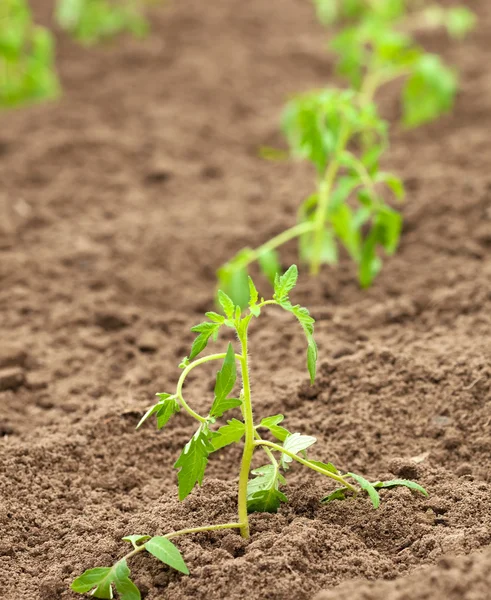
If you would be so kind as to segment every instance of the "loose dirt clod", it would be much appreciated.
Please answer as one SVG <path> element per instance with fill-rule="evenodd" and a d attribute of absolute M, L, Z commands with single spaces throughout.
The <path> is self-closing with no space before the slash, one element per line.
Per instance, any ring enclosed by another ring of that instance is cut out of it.
<path fill-rule="evenodd" d="M 0 369 L 0 391 L 10 390 L 14 390 L 21 386 L 24 382 L 24 372 L 21 368 L 17 367 L 8 368 Z"/>

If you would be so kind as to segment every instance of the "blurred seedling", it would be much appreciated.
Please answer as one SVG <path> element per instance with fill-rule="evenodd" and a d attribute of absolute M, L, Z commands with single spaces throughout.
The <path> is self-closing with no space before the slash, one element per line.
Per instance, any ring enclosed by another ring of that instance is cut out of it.
<path fill-rule="evenodd" d="M 0 108 L 6 108 L 47 99 L 55 98 L 59 92 L 59 86 L 57 76 L 54 69 L 54 43 L 51 33 L 43 27 L 34 24 L 27 0 L 2 0 L 0 7 Z"/>
<path fill-rule="evenodd" d="M 321 462 L 307 457 L 307 451 L 317 441 L 315 437 L 290 431 L 283 426 L 284 416 L 280 414 L 263 418 L 258 424 L 254 423 L 249 367 L 248 329 L 252 320 L 258 318 L 267 307 L 276 306 L 292 314 L 298 321 L 306 337 L 307 345 L 307 365 L 312 383 L 316 375 L 317 347 L 313 337 L 314 321 L 306 308 L 291 303 L 289 294 L 296 284 L 298 272 L 294 264 L 281 276 L 276 276 L 273 299 L 261 300 L 254 284 L 250 278 L 248 308 L 245 312 L 223 292 L 219 291 L 218 296 L 224 315 L 213 312 L 205 313 L 208 320 L 193 327 L 192 331 L 198 334 L 192 345 L 190 355 L 179 364 L 183 370 L 174 393 L 158 393 L 159 401 L 148 410 L 139 423 L 138 428 L 150 417 L 156 417 L 157 429 L 162 429 L 177 412 L 183 410 L 199 423 L 197 429 L 185 446 L 174 466 L 178 471 L 178 497 L 183 501 L 196 486 L 202 484 L 209 457 L 224 447 L 236 443 L 244 443 L 238 481 L 237 521 L 193 527 L 172 532 L 162 536 L 131 535 L 122 539 L 132 544 L 132 550 L 112 566 L 89 569 L 72 583 L 72 590 L 82 593 L 90 592 L 94 598 L 113 598 L 113 585 L 122 600 L 140 600 L 140 592 L 131 580 L 127 561 L 137 553 L 148 552 L 169 566 L 185 574 L 189 573 L 181 553 L 170 540 L 181 535 L 210 531 L 236 529 L 245 539 L 250 537 L 249 512 L 276 512 L 287 499 L 285 492 L 286 474 L 293 463 L 297 462 L 340 485 L 336 491 L 326 495 L 321 502 L 340 500 L 366 492 L 375 508 L 380 505 L 379 489 L 402 485 L 426 495 L 426 491 L 418 484 L 407 480 L 399 480 L 371 483 L 363 477 L 351 472 L 343 473 L 330 462 Z M 186 378 L 197 366 L 220 360 L 222 365 L 216 375 L 213 401 L 208 415 L 202 416 L 190 407 L 183 395 L 183 388 Z M 210 340 L 216 341 L 221 328 L 231 328 L 238 338 L 238 351 L 229 343 L 226 352 L 207 355 L 198 358 Z M 267 463 L 250 471 L 254 452 L 264 451 Z M 227 418 L 230 410 L 240 411 L 241 418 Z M 237 394 L 237 377 L 240 373 L 241 389 Z M 226 423 L 218 427 L 225 414 Z M 263 438 L 264 432 L 275 441 Z"/>
<path fill-rule="evenodd" d="M 80 42 L 89 45 L 111 38 L 122 33 L 130 33 L 137 37 L 143 37 L 149 32 L 149 23 L 145 15 L 146 10 L 149 4 L 155 4 L 158 0 L 58 0 L 55 13 L 58 24 Z"/>
<path fill-rule="evenodd" d="M 445 9 L 431 5 L 418 14 L 403 0 L 316 0 L 318 14 L 324 23 L 341 22 L 343 26 L 328 45 L 335 55 L 338 74 L 347 80 L 350 89 L 327 88 L 297 95 L 289 101 L 283 113 L 282 128 L 293 157 L 311 162 L 316 172 L 315 189 L 299 207 L 296 224 L 254 249 L 244 248 L 218 270 L 219 287 L 224 290 L 241 306 L 246 306 L 249 266 L 257 261 L 261 270 L 272 283 L 282 268 L 278 248 L 294 239 L 298 239 L 299 259 L 309 266 L 312 275 L 317 275 L 322 264 L 337 265 L 340 245 L 355 263 L 361 288 L 369 287 L 382 267 L 381 253 L 391 256 L 398 247 L 403 219 L 395 207 L 387 202 L 387 186 L 398 201 L 404 198 L 404 186 L 399 178 L 380 169 L 380 161 L 388 146 L 388 124 L 378 116 L 374 98 L 379 89 L 390 82 L 402 80 L 402 122 L 407 127 L 415 127 L 433 120 L 451 109 L 457 89 L 457 78 L 454 70 L 445 65 L 438 55 L 425 52 L 415 41 L 408 26 L 422 22 L 428 26 L 444 25 L 454 37 L 461 38 L 473 27 L 474 15 L 464 8 Z"/>

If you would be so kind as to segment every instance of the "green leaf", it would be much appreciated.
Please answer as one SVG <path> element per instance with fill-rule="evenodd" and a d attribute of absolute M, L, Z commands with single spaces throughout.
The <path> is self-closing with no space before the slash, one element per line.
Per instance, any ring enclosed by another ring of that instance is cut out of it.
<path fill-rule="evenodd" d="M 230 405 L 230 403 L 225 404 L 227 397 L 231 392 L 236 382 L 236 362 L 234 349 L 231 343 L 229 343 L 224 361 L 221 370 L 217 372 L 215 388 L 214 390 L 215 396 L 214 401 L 210 412 L 210 416 L 215 417 L 220 417 L 228 409 L 224 407 Z M 241 404 L 240 399 L 238 405 L 234 399 L 233 405 L 237 406 Z"/>
<path fill-rule="evenodd" d="M 403 486 L 408 488 L 419 492 L 427 497 L 429 493 L 423 487 L 415 482 L 409 480 L 401 479 L 396 479 L 388 481 L 373 483 L 373 487 L 377 489 L 386 489 L 398 486 Z"/>
<path fill-rule="evenodd" d="M 70 30 L 74 28 L 77 24 L 83 11 L 84 4 L 86 0 L 57 0 L 55 15 L 58 23 L 63 29 Z"/>
<path fill-rule="evenodd" d="M 338 488 L 328 495 L 322 498 L 320 502 L 325 503 L 331 502 L 335 500 L 345 500 L 346 498 L 347 488 Z"/>
<path fill-rule="evenodd" d="M 315 3 L 317 17 L 320 23 L 324 25 L 330 25 L 336 21 L 339 15 L 338 11 L 339 9 L 336 2 L 332 0 L 314 0 L 314 5 Z"/>
<path fill-rule="evenodd" d="M 375 225 L 372 229 L 363 243 L 361 254 L 361 258 L 359 266 L 359 279 L 361 287 L 365 288 L 369 287 L 378 273 L 379 273 L 382 266 L 382 262 L 376 253 L 376 249 L 379 233 L 377 226 Z"/>
<path fill-rule="evenodd" d="M 427 22 L 431 27 L 435 27 L 444 26 L 452 38 L 461 40 L 475 27 L 476 21 L 476 15 L 470 10 L 463 6 L 458 6 L 447 9 L 438 5 L 435 5 L 427 7 L 423 12 Z"/>
<path fill-rule="evenodd" d="M 212 321 L 216 323 L 224 324 L 225 322 L 225 317 L 213 311 L 209 311 L 204 314 Z"/>
<path fill-rule="evenodd" d="M 114 583 L 117 591 L 119 595 L 120 600 L 141 600 L 141 595 L 139 590 L 137 586 L 128 578 L 117 578 Z"/>
<path fill-rule="evenodd" d="M 221 267 L 217 272 L 220 288 L 227 293 L 235 304 L 241 307 L 247 306 L 249 298 L 248 278 L 247 265 L 253 255 L 253 251 L 249 249 L 244 249 L 237 254 L 231 261 Z"/>
<path fill-rule="evenodd" d="M 207 425 L 202 423 L 191 439 L 186 445 L 174 466 L 178 471 L 178 477 L 179 499 L 182 500 L 188 496 L 196 484 L 202 485 L 204 474 L 208 461 L 209 454 L 215 450 L 210 441 L 212 435 Z"/>
<path fill-rule="evenodd" d="M 56 15 L 57 20 L 61 27 L 69 31 L 81 42 L 87 44 L 93 44 L 105 38 L 109 38 L 123 32 L 128 31 L 138 37 L 145 35 L 148 30 L 148 23 L 136 4 L 126 2 L 121 5 L 111 3 L 106 0 L 58 0 Z"/>
<path fill-rule="evenodd" d="M 262 252 L 258 257 L 258 262 L 262 272 L 268 279 L 273 286 L 275 278 L 281 271 L 281 267 L 278 254 L 275 250 L 268 250 Z"/>
<path fill-rule="evenodd" d="M 216 338 L 221 325 L 220 323 L 210 322 L 203 322 L 191 328 L 191 332 L 198 332 L 199 334 L 193 343 L 190 354 L 189 359 L 193 360 L 196 356 L 202 352 L 207 345 L 210 337 Z"/>
<path fill-rule="evenodd" d="M 288 500 L 284 493 L 273 487 L 269 489 L 259 491 L 249 498 L 248 503 L 248 512 L 261 512 L 276 513 L 282 501 L 283 502 L 287 502 Z"/>
<path fill-rule="evenodd" d="M 268 146 L 261 146 L 258 153 L 260 157 L 266 160 L 273 161 L 283 161 L 289 159 L 289 153 L 283 150 Z"/>
<path fill-rule="evenodd" d="M 337 245 L 333 233 L 329 228 L 325 228 L 322 232 L 322 238 L 319 258 L 320 260 L 320 264 L 326 264 L 333 265 L 338 263 L 338 254 Z M 315 246 L 313 233 L 309 232 L 302 235 L 299 240 L 300 244 L 301 257 L 304 262 L 310 262 L 313 255 Z"/>
<path fill-rule="evenodd" d="M 373 484 L 371 483 L 361 476 L 356 474 L 351 473 L 347 473 L 347 475 L 355 480 L 360 486 L 363 490 L 367 491 L 374 508 L 378 508 L 380 503 L 380 498 L 378 493 Z"/>
<path fill-rule="evenodd" d="M 249 275 L 248 282 L 249 280 L 250 301 L 250 305 L 253 305 L 257 303 L 259 295 L 254 283 L 251 277 Z"/>
<path fill-rule="evenodd" d="M 339 178 L 336 186 L 331 194 L 328 208 L 329 214 L 334 213 L 347 201 L 352 193 L 360 184 L 360 178 L 357 176 L 351 175 Z"/>
<path fill-rule="evenodd" d="M 228 319 L 233 319 L 235 311 L 235 305 L 231 298 L 224 292 L 222 290 L 218 290 L 218 300 L 224 311 Z"/>
<path fill-rule="evenodd" d="M 396 198 L 400 200 L 404 199 L 405 193 L 404 184 L 400 178 L 390 173 L 383 172 L 379 172 L 375 177 L 375 182 L 381 182 L 388 186 L 391 190 Z"/>
<path fill-rule="evenodd" d="M 307 351 L 307 364 L 310 377 L 311 384 L 313 384 L 315 380 L 316 372 L 316 367 L 318 356 L 318 352 L 316 343 L 313 339 L 309 340 Z"/>
<path fill-rule="evenodd" d="M 343 244 L 354 261 L 359 261 L 361 250 L 361 237 L 356 225 L 352 209 L 346 204 L 338 206 L 337 210 L 330 214 L 329 219 L 333 227 L 336 234 Z"/>
<path fill-rule="evenodd" d="M 271 464 L 257 468 L 251 472 L 256 477 L 249 481 L 247 489 L 248 495 L 248 512 L 277 512 L 281 502 L 287 502 L 287 498 L 279 489 L 279 485 L 287 483 L 284 478 L 280 473 L 277 466 Z"/>
<path fill-rule="evenodd" d="M 161 536 L 155 536 L 145 543 L 146 550 L 165 564 L 182 573 L 188 575 L 189 571 L 179 550 L 168 538 Z"/>
<path fill-rule="evenodd" d="M 273 426 L 277 425 L 283 421 L 285 417 L 281 414 L 277 414 L 269 417 L 263 418 L 260 423 L 260 425 L 269 429 L 272 425 Z"/>
<path fill-rule="evenodd" d="M 72 590 L 78 593 L 85 593 L 90 591 L 100 585 L 104 585 L 109 576 L 112 575 L 113 568 L 108 567 L 98 567 L 87 570 L 80 576 L 74 580 L 71 586 Z M 110 586 L 112 579 L 108 581 Z M 112 597 L 110 594 L 108 598 Z"/>
<path fill-rule="evenodd" d="M 403 94 L 403 122 L 408 127 L 415 127 L 431 121 L 449 111 L 452 106 L 457 87 L 457 78 L 453 71 L 444 65 L 439 56 L 431 54 L 424 54 L 420 58 L 411 75 L 406 82 Z"/>
<path fill-rule="evenodd" d="M 284 449 L 296 455 L 304 451 L 313 445 L 318 440 L 314 437 L 298 433 L 293 433 L 287 437 L 283 445 Z M 293 460 L 293 458 L 282 453 L 282 464 L 291 463 Z"/>
<path fill-rule="evenodd" d="M 110 568 L 99 568 L 91 569 L 86 571 L 72 583 L 72 590 L 79 593 L 85 593 L 91 591 L 91 595 L 96 598 L 107 600 L 113 599 L 113 594 L 112 585 L 114 584 L 120 596 L 120 600 L 141 600 L 140 592 L 133 582 L 129 579 L 130 571 L 127 566 L 126 559 L 123 558 Z"/>
<path fill-rule="evenodd" d="M 244 423 L 236 419 L 232 419 L 225 425 L 218 429 L 218 431 L 214 433 L 211 443 L 215 451 L 224 447 L 230 444 L 238 442 L 242 438 L 245 433 L 245 427 Z"/>
<path fill-rule="evenodd" d="M 402 228 L 402 216 L 397 212 L 387 206 L 379 211 L 376 218 L 376 225 L 378 229 L 378 241 L 384 248 L 388 255 L 392 255 L 396 251 L 399 241 Z"/>
<path fill-rule="evenodd" d="M 316 364 L 318 356 L 317 346 L 313 337 L 314 327 L 315 321 L 306 308 L 299 305 L 293 306 L 289 301 L 287 296 L 280 301 L 280 305 L 286 310 L 294 314 L 298 320 L 302 327 L 306 336 L 308 346 L 307 349 L 307 364 L 310 376 L 311 383 L 314 383 L 316 372 Z"/>
<path fill-rule="evenodd" d="M 249 285 L 249 307 L 251 312 L 254 316 L 258 317 L 260 313 L 260 308 L 256 306 L 259 297 L 258 292 L 254 283 L 251 277 L 249 275 L 248 279 Z"/>
<path fill-rule="evenodd" d="M 157 418 L 157 429 L 161 429 L 166 425 L 170 418 L 180 410 L 180 406 L 174 396 L 166 393 L 155 394 L 161 398 L 161 400 L 148 410 L 139 422 L 136 428 L 137 430 L 151 415 L 155 414 Z"/>
<path fill-rule="evenodd" d="M 236 408 L 240 407 L 242 404 L 242 400 L 239 398 L 226 398 L 214 404 L 212 408 L 213 414 L 210 413 L 210 416 L 217 418 L 221 417 L 226 411 Z"/>
<path fill-rule="evenodd" d="M 457 6 L 447 10 L 446 21 L 446 26 L 450 36 L 457 39 L 464 39 L 468 33 L 474 29 L 477 20 L 475 14 L 470 10 L 464 6 Z"/>
<path fill-rule="evenodd" d="M 129 535 L 131 536 L 126 536 L 122 538 L 122 540 L 131 543 L 135 549 L 136 549 L 139 543 L 140 542 L 144 542 L 151 538 L 151 536 L 147 535 Z"/>
<path fill-rule="evenodd" d="M 284 420 L 284 416 L 280 414 L 276 415 L 262 419 L 260 423 L 260 427 L 263 427 L 269 430 L 275 438 L 282 442 L 291 434 L 288 430 L 278 424 Z"/>
<path fill-rule="evenodd" d="M 280 276 L 277 274 L 275 279 L 274 286 L 274 299 L 280 303 L 283 301 L 288 299 L 289 292 L 295 287 L 298 277 L 298 269 L 296 265 L 292 265 L 284 274 Z"/>

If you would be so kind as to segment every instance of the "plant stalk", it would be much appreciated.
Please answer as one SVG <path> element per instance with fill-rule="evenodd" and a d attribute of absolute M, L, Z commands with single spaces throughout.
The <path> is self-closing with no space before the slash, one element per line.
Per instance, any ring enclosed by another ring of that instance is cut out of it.
<path fill-rule="evenodd" d="M 329 165 L 326 171 L 324 179 L 321 182 L 319 188 L 319 200 L 316 211 L 314 225 L 314 248 L 310 266 L 310 271 L 311 275 L 318 275 L 320 269 L 322 249 L 322 243 L 326 216 L 329 202 L 329 199 L 339 167 L 338 161 L 333 160 Z"/>
<path fill-rule="evenodd" d="M 238 519 L 241 524 L 240 532 L 242 537 L 246 539 L 250 537 L 247 503 L 247 488 L 253 453 L 255 448 L 254 443 L 255 431 L 254 426 L 248 366 L 248 348 L 247 329 L 240 338 L 242 355 L 241 360 L 241 365 L 243 388 L 243 403 L 242 408 L 245 427 L 245 436 L 244 447 L 239 478 L 238 501 Z"/>

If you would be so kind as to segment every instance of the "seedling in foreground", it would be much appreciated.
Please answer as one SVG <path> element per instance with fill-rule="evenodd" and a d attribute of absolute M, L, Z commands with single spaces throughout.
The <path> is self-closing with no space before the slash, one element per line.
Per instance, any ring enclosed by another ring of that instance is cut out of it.
<path fill-rule="evenodd" d="M 0 108 L 11 107 L 30 102 L 56 97 L 59 92 L 59 87 L 57 77 L 54 71 L 54 43 L 50 32 L 44 28 L 33 24 L 30 9 L 26 0 L 2 0 L 0 8 Z"/>
<path fill-rule="evenodd" d="M 289 296 L 297 281 L 297 267 L 293 264 L 282 277 L 277 276 L 274 285 L 274 297 L 269 300 L 260 299 L 254 283 L 249 277 L 249 307 L 245 314 L 223 291 L 217 296 L 226 316 L 211 312 L 206 313 L 208 320 L 191 328 L 198 334 L 192 346 L 190 356 L 185 358 L 180 366 L 183 370 L 174 393 L 160 393 L 158 402 L 148 410 L 137 427 L 155 414 L 158 429 L 163 428 L 175 413 L 183 409 L 198 422 L 198 428 L 186 445 L 174 466 L 178 471 L 178 488 L 180 501 L 186 498 L 197 484 L 201 486 L 210 455 L 226 446 L 243 441 L 243 451 L 238 484 L 238 517 L 236 522 L 199 526 L 168 533 L 164 536 L 132 535 L 122 538 L 133 545 L 133 549 L 112 567 L 90 569 L 73 582 L 72 589 L 79 593 L 91 592 L 95 598 L 112 598 L 113 584 L 122 600 L 140 600 L 140 592 L 131 580 L 127 560 L 139 552 L 147 551 L 167 565 L 185 574 L 189 571 L 178 549 L 170 540 L 179 535 L 236 528 L 245 539 L 250 533 L 248 514 L 252 512 L 276 512 L 282 503 L 287 501 L 284 488 L 286 484 L 285 474 L 295 461 L 338 483 L 341 487 L 323 498 L 323 502 L 344 499 L 348 494 L 356 496 L 361 491 L 367 492 L 375 509 L 380 505 L 378 489 L 404 486 L 427 495 L 422 487 L 411 481 L 399 480 L 371 483 L 361 476 L 351 472 L 341 473 L 332 463 L 309 459 L 306 452 L 316 441 L 314 437 L 296 432 L 292 433 L 283 426 L 284 417 L 280 414 L 264 418 L 258 424 L 254 422 L 249 372 L 248 329 L 251 320 L 260 316 L 263 309 L 269 306 L 277 306 L 293 314 L 303 329 L 307 342 L 307 365 L 312 383 L 316 373 L 317 347 L 313 337 L 314 321 L 306 308 L 291 303 Z M 208 416 L 202 416 L 192 409 L 183 396 L 183 385 L 188 374 L 199 365 L 215 361 L 223 361 L 216 377 L 213 400 Z M 231 328 L 237 335 L 240 349 L 237 353 L 230 342 L 226 352 L 199 357 L 211 338 L 216 341 L 221 327 Z M 268 460 L 265 464 L 251 471 L 251 462 L 255 450 L 263 450 Z M 215 430 L 216 422 L 233 409 L 240 409 L 243 418 L 232 418 Z M 241 391 L 235 394 L 238 369 L 241 377 Z M 262 438 L 264 431 L 276 441 Z"/>
<path fill-rule="evenodd" d="M 473 26 L 474 18 L 471 12 L 461 7 L 448 10 L 433 6 L 420 13 L 409 10 L 414 3 L 392 0 L 316 0 L 319 17 L 327 24 L 340 19 L 344 26 L 328 45 L 337 59 L 337 71 L 351 85 L 349 90 L 330 88 L 301 94 L 291 99 L 284 112 L 282 127 L 293 157 L 312 162 L 317 174 L 315 189 L 300 206 L 296 224 L 254 249 L 246 247 L 218 270 L 219 285 L 241 306 L 247 305 L 248 267 L 257 261 L 263 273 L 273 282 L 276 274 L 282 272 L 277 248 L 297 238 L 300 260 L 309 266 L 311 274 L 317 275 L 322 264 L 338 264 L 338 247 L 342 246 L 357 266 L 360 287 L 369 287 L 382 267 L 382 253 L 391 256 L 398 246 L 402 224 L 401 214 L 386 202 L 383 187 L 388 186 L 399 200 L 405 195 L 402 181 L 395 176 L 381 171 L 378 163 L 388 147 L 387 124 L 378 117 L 374 99 L 376 93 L 382 86 L 399 79 L 403 80 L 402 105 L 402 121 L 406 127 L 415 127 L 435 119 L 451 109 L 457 89 L 457 74 L 442 62 L 439 56 L 425 52 L 411 36 L 411 29 L 420 22 L 434 26 L 445 25 L 453 37 L 461 38 Z"/>

